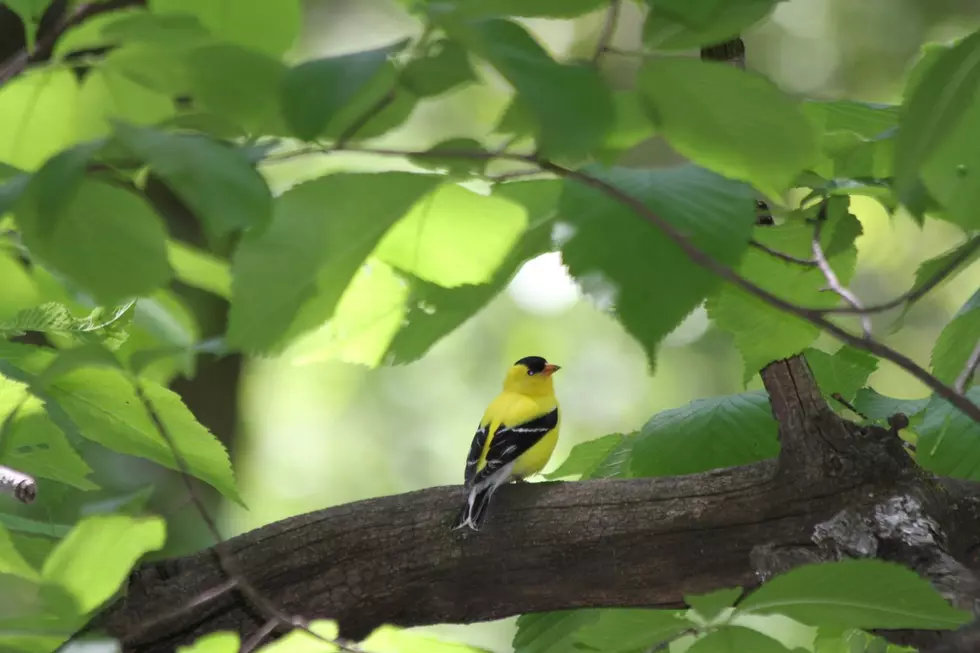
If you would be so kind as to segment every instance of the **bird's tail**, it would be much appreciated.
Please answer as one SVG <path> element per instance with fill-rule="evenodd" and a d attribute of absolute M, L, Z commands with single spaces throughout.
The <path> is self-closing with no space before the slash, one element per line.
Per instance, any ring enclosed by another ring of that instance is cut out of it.
<path fill-rule="evenodd" d="M 484 487 L 475 487 L 470 490 L 466 502 L 462 507 L 457 516 L 452 529 L 454 531 L 467 526 L 474 531 L 479 531 L 486 517 L 490 499 L 498 486 L 494 484 Z"/>

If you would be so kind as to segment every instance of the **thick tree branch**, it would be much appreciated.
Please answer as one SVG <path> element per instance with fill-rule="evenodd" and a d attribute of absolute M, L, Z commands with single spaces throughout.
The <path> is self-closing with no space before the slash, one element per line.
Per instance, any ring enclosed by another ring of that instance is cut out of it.
<path fill-rule="evenodd" d="M 956 483 L 946 492 L 910 461 L 892 431 L 858 427 L 839 418 L 826 405 L 802 356 L 770 365 L 762 372 L 780 428 L 780 460 L 680 477 L 531 484 L 501 488 L 486 529 L 478 533 L 451 532 L 448 527 L 464 493 L 461 487 L 443 487 L 354 503 L 287 519 L 225 542 L 225 549 L 248 574 L 254 588 L 282 612 L 339 620 L 343 636 L 359 640 L 381 623 L 411 625 L 488 620 L 522 613 L 584 607 L 680 606 L 684 595 L 735 585 L 748 588 L 799 563 L 864 554 L 849 545 L 850 541 L 874 541 L 873 556 L 906 562 L 941 586 L 939 574 L 952 570 L 965 580 L 943 586 L 954 601 L 973 580 L 972 572 L 956 560 L 967 560 L 980 492 L 970 484 Z M 236 592 L 213 592 L 227 582 L 213 549 L 184 558 L 147 564 L 133 576 L 125 599 L 109 609 L 95 625 L 124 641 L 126 651 L 167 651 L 215 629 L 234 629 L 246 640 L 269 622 Z M 914 524 L 928 519 L 942 535 L 929 542 L 908 537 L 916 530 L 890 527 L 904 519 Z M 173 611 L 211 590 L 211 601 L 195 603 L 193 610 Z"/>

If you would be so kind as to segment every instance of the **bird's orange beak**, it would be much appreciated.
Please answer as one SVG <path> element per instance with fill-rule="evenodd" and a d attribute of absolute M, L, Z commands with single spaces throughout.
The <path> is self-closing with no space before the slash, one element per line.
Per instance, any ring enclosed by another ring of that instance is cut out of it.
<path fill-rule="evenodd" d="M 560 369 L 560 366 L 552 364 L 546 364 L 543 370 L 543 374 L 546 376 L 551 376 L 555 372 Z"/>

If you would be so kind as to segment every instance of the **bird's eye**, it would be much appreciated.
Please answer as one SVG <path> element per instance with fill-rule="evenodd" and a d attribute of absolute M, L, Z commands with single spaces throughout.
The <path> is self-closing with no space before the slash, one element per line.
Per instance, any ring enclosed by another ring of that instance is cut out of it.
<path fill-rule="evenodd" d="M 535 373 L 534 371 L 529 369 L 527 373 L 529 376 L 533 376 Z"/>

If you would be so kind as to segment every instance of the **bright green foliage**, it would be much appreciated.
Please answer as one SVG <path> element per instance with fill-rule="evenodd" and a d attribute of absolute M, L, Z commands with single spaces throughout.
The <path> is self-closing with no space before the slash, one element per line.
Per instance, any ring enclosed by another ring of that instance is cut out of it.
<path fill-rule="evenodd" d="M 807 348 L 804 352 L 807 362 L 819 386 L 827 398 L 837 394 L 846 401 L 851 401 L 867 381 L 868 377 L 877 369 L 878 360 L 873 355 L 846 345 L 832 355 L 814 348 Z"/>
<path fill-rule="evenodd" d="M 540 17 L 553 18 L 565 18 L 576 17 L 600 8 L 605 4 L 604 0 L 466 0 L 454 3 L 453 14 L 461 17 L 474 18 L 497 16 Z M 434 5 L 438 0 L 423 0 Z"/>
<path fill-rule="evenodd" d="M 964 304 L 940 335 L 933 349 L 931 360 L 933 374 L 943 382 L 951 384 L 963 374 L 967 362 L 980 338 L 980 290 Z"/>
<path fill-rule="evenodd" d="M 174 271 L 175 278 L 188 285 L 208 291 L 226 299 L 230 299 L 232 282 L 230 268 L 228 263 L 206 252 L 198 250 L 178 241 L 169 241 L 168 246 L 169 262 Z"/>
<path fill-rule="evenodd" d="M 633 445 L 631 467 L 634 476 L 663 476 L 695 473 L 715 468 L 747 464 L 773 457 L 778 454 L 777 425 L 772 415 L 768 397 L 764 392 L 755 391 L 736 395 L 699 399 L 683 407 L 658 413 L 642 428 Z"/>
<path fill-rule="evenodd" d="M 672 639 L 682 632 L 691 628 L 692 624 L 683 617 L 683 611 L 633 609 L 607 609 L 598 611 L 598 621 L 582 626 L 574 636 L 579 647 L 601 651 L 605 653 L 630 653 L 647 650 L 656 644 Z"/>
<path fill-rule="evenodd" d="M 277 0 L 274 4 L 262 0 L 149 0 L 149 8 L 157 14 L 188 14 L 194 16 L 218 39 L 258 50 L 267 54 L 278 56 L 291 47 L 300 27 L 300 0 Z"/>
<path fill-rule="evenodd" d="M 0 95 L 0 124 L 7 126 L 0 134 L 0 161 L 27 170 L 35 169 L 51 156 L 73 143 L 74 115 L 78 91 L 72 72 L 66 69 L 45 69 L 41 68 L 27 73 L 5 84 Z"/>
<path fill-rule="evenodd" d="M 165 540 L 165 523 L 161 517 L 132 518 L 119 515 L 104 516 L 98 515 L 82 519 L 46 560 L 40 573 L 44 582 L 59 585 L 73 595 L 82 614 L 87 613 L 111 597 L 128 574 L 131 567 L 144 553 L 161 549 Z"/>
<path fill-rule="evenodd" d="M 743 378 L 747 381 L 770 362 L 798 354 L 818 337 L 818 329 L 800 319 L 770 306 L 732 285 L 727 285 L 707 302 L 709 315 L 719 327 L 732 333 L 745 365 Z M 796 304 L 815 307 L 835 306 L 840 300 L 835 294 L 822 291 L 827 282 L 819 269 L 777 259 L 764 252 L 753 249 L 745 253 L 738 270 L 740 274 L 776 296 Z M 860 224 L 854 216 L 842 211 L 830 211 L 827 224 L 821 235 L 821 244 L 841 283 L 847 284 L 854 268 L 857 253 L 852 243 L 860 231 Z M 771 249 L 803 259 L 811 259 L 813 227 L 799 220 L 774 227 L 759 226 L 755 230 L 754 239 Z"/>
<path fill-rule="evenodd" d="M 114 136 L 127 150 L 150 166 L 197 215 L 211 233 L 220 236 L 239 229 L 264 225 L 268 221 L 272 203 L 270 192 L 263 179 L 249 164 L 241 153 L 200 136 L 182 135 L 118 124 Z"/>
<path fill-rule="evenodd" d="M 939 397 L 933 396 L 926 407 L 922 422 L 917 429 L 918 434 L 917 461 L 925 468 L 937 474 L 958 478 L 975 480 L 980 478 L 980 449 L 977 445 L 980 434 L 980 426 L 971 419 Z M 967 392 L 967 396 L 974 402 L 980 401 L 980 387 L 974 387 Z"/>
<path fill-rule="evenodd" d="M 657 345 L 711 292 L 721 284 L 719 279 L 691 262 L 677 245 L 644 218 L 611 197 L 574 181 L 568 181 L 559 206 L 559 216 L 573 227 L 573 235 L 562 247 L 562 257 L 570 272 L 602 308 L 614 306 L 617 317 L 623 325 L 645 348 L 650 366 L 654 366 Z M 729 264 L 736 262 L 746 247 L 754 217 L 752 200 L 747 187 L 691 165 L 659 170 L 589 167 L 587 171 L 641 202 L 651 211 L 684 233 L 691 242 L 714 258 Z"/>
<path fill-rule="evenodd" d="M 522 107 L 533 117 L 541 155 L 552 157 L 579 157 L 589 153 L 599 145 L 611 126 L 614 118 L 614 107 L 610 91 L 601 81 L 596 71 L 583 65 L 556 63 L 523 27 L 514 22 L 494 19 L 463 25 L 446 25 L 452 35 L 494 66 L 514 87 Z"/>
<path fill-rule="evenodd" d="M 615 433 L 607 435 L 575 445 L 567 458 L 556 470 L 543 475 L 549 479 L 557 479 L 569 476 L 579 476 L 583 478 L 589 477 L 609 455 L 619 445 L 624 441 L 625 435 Z"/>
<path fill-rule="evenodd" d="M 685 595 L 684 600 L 691 608 L 697 612 L 699 617 L 706 622 L 712 621 L 724 610 L 731 607 L 742 595 L 742 588 L 723 589 L 703 595 Z"/>
<path fill-rule="evenodd" d="M 44 230 L 39 214 L 30 201 L 22 203 L 17 212 L 17 220 L 27 246 L 43 261 L 72 278 L 105 306 L 133 296 L 150 292 L 168 281 L 172 273 L 167 260 L 164 225 L 143 196 L 96 179 L 87 179 L 79 187 L 76 194 L 63 209 L 55 230 Z"/>
<path fill-rule="evenodd" d="M 766 17 L 780 0 L 711 0 L 696 2 L 686 2 L 682 0 L 644 0 L 651 9 L 643 26 L 643 41 L 649 48 L 663 50 L 682 50 L 717 44 L 736 36 L 744 29 Z"/>
<path fill-rule="evenodd" d="M 804 623 L 832 625 L 844 628 L 882 629 L 893 628 L 934 629 L 954 629 L 969 621 L 968 614 L 949 605 L 928 582 L 909 569 L 896 564 L 872 560 L 846 560 L 841 562 L 802 566 L 770 580 L 740 603 L 739 610 L 751 613 L 779 613 Z"/>
<path fill-rule="evenodd" d="M 727 626 L 712 632 L 697 640 L 687 651 L 691 653 L 734 653 L 744 651 L 751 651 L 755 653 L 784 653 L 788 651 L 781 643 L 754 630 L 738 626 Z"/>
<path fill-rule="evenodd" d="M 0 575 L 6 574 L 16 576 L 30 580 L 39 580 L 39 574 L 22 555 L 16 547 L 9 531 L 2 525 L 0 525 Z"/>
<path fill-rule="evenodd" d="M 921 167 L 922 181 L 930 195 L 946 209 L 940 214 L 950 221 L 966 229 L 980 228 L 980 219 L 974 209 L 980 199 L 980 190 L 972 177 L 980 167 L 980 154 L 969 145 L 980 137 L 980 102 L 975 97 L 951 127 L 944 125 L 949 131 L 937 144 L 933 145 L 931 153 Z M 980 83 L 980 64 L 977 64 L 975 73 L 970 74 L 971 86 L 962 90 L 965 95 Z M 980 60 L 980 36 L 974 39 L 973 58 Z M 935 78 L 929 77 L 930 82 Z"/>
<path fill-rule="evenodd" d="M 241 643 L 237 633 L 224 631 L 217 631 L 196 639 L 193 644 L 188 646 L 182 646 L 177 648 L 177 653 L 235 653 L 240 650 L 239 647 Z"/>
<path fill-rule="evenodd" d="M 816 153 L 811 126 L 794 103 L 765 78 L 716 62 L 704 62 L 683 58 L 664 58 L 648 62 L 639 73 L 637 83 L 652 121 L 675 149 L 698 164 L 731 178 L 748 181 L 763 192 L 775 195 L 786 190 L 799 173 L 814 160 Z"/>
<path fill-rule="evenodd" d="M 941 53 L 929 64 L 928 71 L 906 99 L 903 107 L 895 154 L 895 174 L 900 192 L 908 192 L 930 157 L 946 142 L 952 143 L 956 127 L 973 105 L 977 87 L 980 83 L 980 32 L 965 38 L 955 46 Z"/>
<path fill-rule="evenodd" d="M 942 254 L 927 260 L 920 264 L 916 271 L 915 280 L 912 289 L 917 291 L 953 265 L 959 262 L 956 267 L 961 270 L 969 266 L 980 257 L 980 241 L 969 240 L 954 248 Z M 940 287 L 954 275 L 945 275 L 943 280 L 936 288 Z"/>
<path fill-rule="evenodd" d="M 330 318 L 348 283 L 389 228 L 439 182 L 439 178 L 403 173 L 378 174 L 336 174 L 300 185 L 277 198 L 271 223 L 265 229 L 247 234 L 233 260 L 233 298 L 228 336 L 230 343 L 251 351 L 267 351 L 274 348 L 292 326 L 296 335 Z"/>

